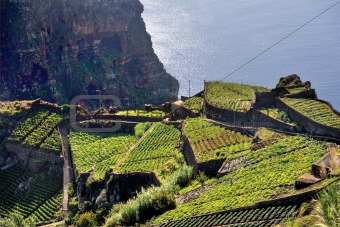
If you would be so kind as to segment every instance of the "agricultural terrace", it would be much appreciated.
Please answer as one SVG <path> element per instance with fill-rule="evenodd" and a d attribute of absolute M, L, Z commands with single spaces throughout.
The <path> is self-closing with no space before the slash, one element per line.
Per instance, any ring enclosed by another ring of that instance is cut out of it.
<path fill-rule="evenodd" d="M 0 216 L 4 217 L 13 212 L 17 212 L 26 218 L 34 213 L 38 218 L 35 220 L 48 220 L 52 218 L 56 212 L 57 208 L 60 204 L 58 197 L 62 188 L 62 175 L 47 176 L 46 172 L 36 174 L 29 171 L 18 165 L 17 165 L 6 170 L 0 172 Z M 30 186 L 25 193 L 17 192 L 16 191 L 20 183 L 27 183 L 30 177 L 32 179 Z M 54 201 L 55 198 L 58 201 Z"/>
<path fill-rule="evenodd" d="M 201 118 L 192 118 L 188 119 L 184 127 L 184 132 L 189 139 L 196 158 L 197 162 L 203 162 L 215 159 L 228 158 L 233 158 L 241 155 L 246 152 L 249 152 L 252 144 L 252 138 L 235 131 L 229 130 L 222 127 L 213 125 L 212 123 L 208 122 Z"/>
<path fill-rule="evenodd" d="M 202 106 L 203 98 L 201 97 L 192 97 L 190 98 L 184 102 L 183 106 L 188 109 L 192 110 L 195 113 L 199 113 L 200 110 Z"/>
<path fill-rule="evenodd" d="M 304 86 L 300 87 L 290 88 L 286 88 L 289 92 L 291 94 L 296 94 L 306 91 L 310 90 L 310 89 Z"/>
<path fill-rule="evenodd" d="M 122 163 L 122 164 L 118 166 L 118 172 L 122 173 L 139 171 L 142 172 L 149 172 L 159 170 L 161 174 L 174 171 L 177 167 L 177 162 L 184 160 L 182 155 L 177 147 L 179 143 L 180 139 L 180 131 L 173 126 L 161 123 L 157 123 L 149 130 L 143 140 L 134 148 L 130 152 Z"/>
<path fill-rule="evenodd" d="M 13 116 L 23 111 L 21 110 L 26 110 L 30 109 L 32 102 L 33 101 L 17 101 L 11 102 L 8 101 L 4 102 L 0 102 L 0 117 L 1 115 L 6 116 Z"/>
<path fill-rule="evenodd" d="M 55 140 L 57 139 L 56 129 L 57 125 L 61 122 L 62 116 L 58 114 L 44 110 L 36 112 L 36 111 L 30 113 L 24 121 L 18 123 L 16 128 L 8 139 L 8 141 L 30 147 L 39 148 L 41 144 L 45 143 L 44 146 L 44 152 L 50 152 L 54 153 L 55 152 L 60 153 L 60 147 L 55 151 L 54 149 L 50 150 L 48 149 L 57 147 L 59 142 Z M 46 139 L 52 135 L 53 139 Z"/>
<path fill-rule="evenodd" d="M 142 117 L 159 118 L 163 117 L 165 116 L 165 112 L 160 110 L 154 110 L 149 112 L 145 110 L 123 110 L 116 113 L 115 114 L 115 115 L 120 116 L 125 116 Z"/>
<path fill-rule="evenodd" d="M 80 173 L 84 172 L 88 172 L 92 171 L 92 167 L 96 168 L 95 169 L 95 179 L 103 179 L 107 170 L 116 168 L 114 167 L 118 162 L 135 142 L 137 141 L 137 137 L 131 134 L 121 133 L 88 133 L 71 131 L 69 135 L 69 139 L 74 162 L 76 170 Z"/>
<path fill-rule="evenodd" d="M 246 156 L 246 160 L 250 160 L 253 164 L 246 167 L 240 168 L 218 179 L 212 183 L 210 188 L 201 194 L 197 199 L 185 204 L 178 205 L 176 209 L 167 212 L 157 218 L 156 223 L 196 215 L 222 211 L 252 205 L 260 201 L 266 200 L 292 190 L 295 180 L 303 174 L 310 171 L 312 164 L 326 153 L 327 143 L 318 141 L 300 136 L 287 136 L 264 148 L 250 153 Z"/>
<path fill-rule="evenodd" d="M 208 103 L 216 107 L 236 111 L 241 111 L 248 110 L 251 106 L 251 101 L 254 95 L 254 92 L 267 92 L 271 90 L 260 86 L 253 86 L 249 85 L 232 83 L 218 82 L 206 82 L 206 99 Z"/>
<path fill-rule="evenodd" d="M 336 128 L 340 128 L 340 116 L 339 116 L 332 111 L 328 105 L 317 100 L 311 99 L 299 99 L 285 98 L 281 98 L 282 101 L 286 104 L 300 113 L 304 115 L 314 121 L 324 125 Z"/>
<path fill-rule="evenodd" d="M 174 222 L 162 223 L 159 227 L 165 227 L 184 226 L 188 227 L 205 226 L 228 226 L 230 225 L 234 227 L 269 226 L 274 226 L 287 219 L 295 215 L 297 211 L 297 206 L 277 206 L 275 207 L 261 208 L 244 210 L 240 211 L 231 211 L 229 212 L 212 214 L 201 216 L 187 218 Z"/>
<path fill-rule="evenodd" d="M 269 107 L 271 108 L 263 108 L 259 109 L 259 111 L 268 116 L 277 120 L 282 121 L 289 124 L 296 125 L 289 117 L 289 115 L 285 112 L 273 107 Z"/>

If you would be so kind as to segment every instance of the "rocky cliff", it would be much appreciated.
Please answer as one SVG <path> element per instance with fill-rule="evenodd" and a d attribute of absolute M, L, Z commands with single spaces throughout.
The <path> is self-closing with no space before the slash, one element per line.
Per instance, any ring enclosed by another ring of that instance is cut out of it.
<path fill-rule="evenodd" d="M 145 103 L 160 103 L 177 97 L 179 85 L 177 80 L 166 72 L 162 64 L 154 53 L 150 36 L 147 32 L 142 18 L 143 6 L 138 0 L 1 0 L 1 63 L 0 100 L 9 99 L 28 99 L 41 98 L 51 102 L 68 103 L 74 96 L 82 94 L 97 94 L 95 90 L 101 90 L 101 94 L 117 95 L 124 105 L 132 107 Z"/>

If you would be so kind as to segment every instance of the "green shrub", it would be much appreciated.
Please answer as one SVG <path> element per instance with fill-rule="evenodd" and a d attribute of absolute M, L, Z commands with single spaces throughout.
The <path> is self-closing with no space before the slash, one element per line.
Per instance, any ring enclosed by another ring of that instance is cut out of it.
<path fill-rule="evenodd" d="M 70 112 L 70 105 L 68 104 L 63 104 L 61 107 L 61 109 L 62 113 L 67 114 L 71 113 Z"/>
<path fill-rule="evenodd" d="M 75 226 L 85 227 L 89 227 L 98 226 L 98 223 L 96 221 L 96 215 L 94 213 L 90 212 L 86 212 L 86 213 L 80 215 L 78 220 L 76 221 Z"/>
<path fill-rule="evenodd" d="M 156 194 L 154 199 L 152 208 L 154 209 L 154 215 L 158 215 L 163 213 L 168 210 L 170 210 L 176 208 L 176 204 L 175 197 L 173 194 L 169 194 L 164 191 L 165 190 L 160 190 L 159 193 Z"/>
<path fill-rule="evenodd" d="M 125 204 L 118 204 L 113 207 L 111 211 L 110 217 L 106 221 L 105 226 L 114 226 L 124 224 L 132 225 L 137 222 L 144 222 L 156 215 L 159 215 L 170 209 L 174 209 L 176 205 L 174 194 L 177 188 L 178 189 L 177 185 L 185 185 L 189 183 L 192 178 L 192 167 L 187 166 L 183 166 L 178 170 L 171 176 L 169 177 L 167 182 L 160 187 L 152 187 L 146 190 L 142 190 L 135 199 L 130 200 Z"/>
<path fill-rule="evenodd" d="M 208 180 L 208 178 L 205 174 L 204 172 L 199 171 L 199 173 L 197 177 L 197 179 L 201 185 L 204 185 L 204 182 Z"/>
<path fill-rule="evenodd" d="M 140 123 L 136 125 L 134 129 L 135 131 L 135 135 L 139 138 L 141 138 L 146 131 L 151 127 L 151 123 L 150 122 L 146 122 L 144 123 Z"/>
<path fill-rule="evenodd" d="M 318 201 L 317 212 L 316 218 L 318 219 L 318 225 L 321 226 L 340 226 L 340 191 L 338 185 L 333 185 L 329 186 L 320 193 L 319 193 L 317 197 Z"/>
<path fill-rule="evenodd" d="M 24 219 L 24 217 L 18 213 L 11 213 L 8 217 L 4 218 L 0 218 L 0 226 L 13 227 L 23 226 L 28 227 L 34 227 L 36 226 L 33 219 L 31 218 Z"/>
<path fill-rule="evenodd" d="M 85 201 L 79 205 L 79 213 L 83 213 L 91 211 L 93 206 L 92 207 L 92 203 L 89 201 Z"/>
<path fill-rule="evenodd" d="M 138 219 L 138 212 L 137 214 L 138 208 L 138 204 L 130 202 L 131 203 L 126 204 L 126 206 L 122 207 L 122 209 L 120 211 L 121 218 L 121 222 L 123 223 L 130 224 L 128 225 L 136 223 Z"/>

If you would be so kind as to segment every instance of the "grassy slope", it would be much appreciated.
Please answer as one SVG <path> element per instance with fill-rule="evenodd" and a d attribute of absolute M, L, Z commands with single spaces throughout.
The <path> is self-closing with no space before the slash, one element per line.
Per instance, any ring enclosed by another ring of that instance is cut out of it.
<path fill-rule="evenodd" d="M 188 119 L 184 127 L 184 131 L 188 138 L 190 139 L 194 153 L 198 162 L 202 162 L 217 159 L 226 158 L 233 158 L 239 151 L 244 150 L 249 150 L 251 146 L 251 138 L 247 136 L 212 124 L 200 118 L 191 118 L 193 119 Z"/>
<path fill-rule="evenodd" d="M 276 143 L 258 151 L 253 154 L 250 154 L 256 163 L 247 167 L 239 169 L 217 180 L 213 183 L 211 188 L 202 194 L 195 200 L 186 204 L 180 205 L 174 210 L 167 212 L 156 219 L 156 223 L 169 220 L 173 220 L 185 217 L 212 212 L 216 212 L 244 206 L 252 205 L 257 202 L 268 199 L 287 190 L 292 186 L 297 178 L 311 169 L 311 164 L 320 158 L 325 152 L 325 143 L 319 143 L 315 141 L 300 137 L 290 137 L 290 142 L 285 138 Z M 232 178 L 232 185 L 230 185 L 229 178 Z"/>
<path fill-rule="evenodd" d="M 329 107 L 329 106 L 324 103 L 311 99 L 299 99 L 285 98 L 281 98 L 281 100 L 289 106 L 293 108 L 297 111 L 315 121 L 321 124 L 336 128 L 340 128 L 340 116 L 336 115 Z"/>
<path fill-rule="evenodd" d="M 208 102 L 212 105 L 220 108 L 232 110 L 245 109 L 250 109 L 250 102 L 255 92 L 266 92 L 271 90 L 266 88 L 258 86 L 254 86 L 242 84 L 233 83 L 217 82 L 206 82 L 206 98 Z"/>

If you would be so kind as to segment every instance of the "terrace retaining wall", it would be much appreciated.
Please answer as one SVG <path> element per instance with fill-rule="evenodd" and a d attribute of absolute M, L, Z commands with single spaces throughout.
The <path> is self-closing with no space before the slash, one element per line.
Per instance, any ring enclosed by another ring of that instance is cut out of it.
<path fill-rule="evenodd" d="M 160 186 L 160 182 L 157 178 L 155 174 L 152 172 L 147 173 L 143 172 L 131 172 L 133 173 L 119 174 L 107 173 L 104 180 L 98 181 L 94 181 L 87 185 L 88 178 L 90 177 L 90 173 L 83 173 L 79 174 L 79 178 L 77 180 L 77 192 L 79 204 L 85 201 L 93 201 L 97 200 L 102 191 L 104 190 L 104 197 L 106 197 L 102 199 L 112 203 L 127 202 L 131 198 L 137 195 L 142 189 L 148 188 L 152 186 Z"/>
<path fill-rule="evenodd" d="M 309 90 L 303 91 L 299 93 L 295 94 L 290 94 L 285 97 L 294 98 L 301 98 L 316 99 L 317 97 L 315 89 L 311 89 Z"/>
<path fill-rule="evenodd" d="M 109 120 L 122 121 L 141 122 L 160 122 L 165 118 L 161 117 L 150 117 L 132 116 L 126 116 L 108 115 L 77 115 L 76 119 L 78 123 L 78 121 L 91 120 L 95 119 L 96 120 Z"/>
<path fill-rule="evenodd" d="M 246 112 L 240 112 L 223 109 L 215 107 L 210 104 L 204 98 L 204 111 L 207 117 L 216 120 L 225 122 L 226 124 L 244 127 L 253 127 L 257 128 L 260 127 L 264 127 L 272 129 L 278 129 L 282 131 L 295 132 L 301 131 L 295 126 L 293 126 L 280 121 L 270 117 L 253 108 Z"/>
<path fill-rule="evenodd" d="M 197 163 L 197 170 L 203 172 L 208 176 L 212 177 L 216 177 L 218 172 L 225 160 L 225 158 L 221 159 L 211 160 L 210 161 L 202 162 Z"/>
<path fill-rule="evenodd" d="M 198 169 L 197 162 L 195 157 L 194 152 L 192 148 L 188 138 L 184 135 L 183 138 L 183 147 L 182 151 L 185 159 L 188 165 L 193 167 L 193 172 L 194 176 L 196 176 Z"/>
<path fill-rule="evenodd" d="M 36 165 L 38 164 L 32 162 L 32 159 L 30 162 L 30 159 L 34 158 L 38 158 L 42 160 L 44 162 L 49 165 L 62 165 L 64 161 L 64 158 L 51 154 L 43 153 L 38 150 L 34 148 L 30 148 L 15 144 L 9 143 L 7 143 L 6 146 L 7 150 L 17 156 L 19 162 L 20 162 L 24 165 L 29 167 L 32 171 L 39 171 L 46 165 Z"/>
<path fill-rule="evenodd" d="M 340 129 L 327 126 L 321 124 L 316 122 L 302 114 L 297 111 L 296 110 L 289 106 L 279 99 L 276 99 L 276 106 L 282 111 L 284 111 L 288 113 L 291 119 L 303 126 L 305 130 L 313 135 L 323 136 L 328 137 L 340 138 Z M 328 102 L 322 100 L 318 100 L 328 105 L 333 112 L 339 116 L 340 116 L 340 114 L 335 110 L 333 108 Z"/>
<path fill-rule="evenodd" d="M 279 94 L 276 92 L 255 92 L 252 102 L 254 103 L 252 105 L 253 107 L 254 108 L 269 107 L 275 104 L 275 99 Z"/>

